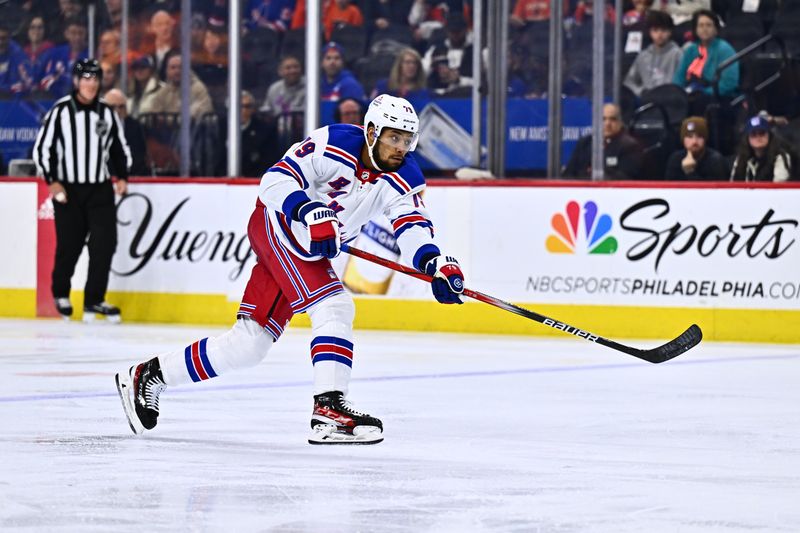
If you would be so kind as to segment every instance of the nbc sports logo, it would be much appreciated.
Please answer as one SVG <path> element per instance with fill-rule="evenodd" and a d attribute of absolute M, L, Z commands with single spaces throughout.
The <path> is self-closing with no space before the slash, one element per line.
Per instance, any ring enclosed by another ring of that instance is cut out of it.
<path fill-rule="evenodd" d="M 612 254 L 616 252 L 618 245 L 616 238 L 609 234 L 612 227 L 612 218 L 607 214 L 598 215 L 598 208 L 596 203 L 590 200 L 585 203 L 582 210 L 578 202 L 573 200 L 567 203 L 565 211 L 554 214 L 551 220 L 552 233 L 546 238 L 546 249 L 552 253 L 559 253 L 574 254 L 579 247 L 591 254 Z"/>

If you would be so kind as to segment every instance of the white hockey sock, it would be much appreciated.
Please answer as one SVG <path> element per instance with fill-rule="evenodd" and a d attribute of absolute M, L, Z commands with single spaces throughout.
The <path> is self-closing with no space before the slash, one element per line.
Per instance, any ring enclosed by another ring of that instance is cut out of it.
<path fill-rule="evenodd" d="M 272 337 L 255 321 L 248 319 L 238 319 L 231 329 L 218 337 L 211 337 L 199 340 L 182 349 L 159 355 L 159 362 L 166 385 L 177 385 L 209 379 L 235 369 L 253 366 L 263 360 L 273 343 Z"/>
<path fill-rule="evenodd" d="M 352 326 L 355 311 L 353 301 L 349 294 L 343 292 L 322 300 L 308 311 L 312 324 L 311 356 L 314 369 L 314 395 L 335 390 L 347 394 L 350 380 L 353 355 Z"/>

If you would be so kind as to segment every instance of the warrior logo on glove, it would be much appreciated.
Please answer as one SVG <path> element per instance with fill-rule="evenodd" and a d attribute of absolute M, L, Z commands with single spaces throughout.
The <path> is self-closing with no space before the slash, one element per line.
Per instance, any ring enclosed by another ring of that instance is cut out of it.
<path fill-rule="evenodd" d="M 339 254 L 341 244 L 339 232 L 339 222 L 334 211 L 322 202 L 316 201 L 311 201 L 300 207 L 297 213 L 297 218 L 307 226 L 309 232 L 310 242 L 309 253 L 329 258 L 334 258 Z"/>

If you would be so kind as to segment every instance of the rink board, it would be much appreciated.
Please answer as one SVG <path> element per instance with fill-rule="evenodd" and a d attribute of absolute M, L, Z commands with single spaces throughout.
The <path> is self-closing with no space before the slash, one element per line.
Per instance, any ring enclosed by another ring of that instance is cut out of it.
<path fill-rule="evenodd" d="M 769 342 L 800 342 L 800 235 L 798 211 L 800 189 L 796 186 L 733 186 L 729 184 L 659 184 L 658 188 L 635 183 L 583 183 L 511 181 L 469 186 L 454 182 L 432 183 L 425 196 L 441 248 L 461 260 L 468 286 L 609 337 L 668 338 L 696 321 L 709 339 Z M 254 182 L 245 180 L 135 180 L 118 210 L 119 240 L 107 299 L 122 307 L 127 321 L 220 324 L 231 323 L 254 260 L 247 241 L 246 226 L 258 190 Z M 426 284 L 342 255 L 333 264 L 347 284 L 373 294 L 356 296 L 358 328 L 549 335 L 561 333 L 481 303 L 442 307 L 431 300 Z M 53 251 L 52 204 L 42 184 L 29 180 L 4 180 L 0 182 L 4 231 L 0 239 L 8 252 L 0 270 L 0 315 L 14 317 L 55 316 L 48 290 Z M 398 260 L 390 233 L 380 229 L 386 221 L 377 222 L 355 245 Z M 79 309 L 87 262 L 83 254 L 73 279 L 73 302 Z M 294 322 L 307 326 L 307 316 L 298 316 Z"/>

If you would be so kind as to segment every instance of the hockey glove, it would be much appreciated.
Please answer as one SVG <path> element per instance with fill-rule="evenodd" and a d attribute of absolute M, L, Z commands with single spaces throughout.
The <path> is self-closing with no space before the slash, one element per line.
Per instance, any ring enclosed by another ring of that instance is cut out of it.
<path fill-rule="evenodd" d="M 318 255 L 330 258 L 336 257 L 340 251 L 339 223 L 334 211 L 322 202 L 316 201 L 310 201 L 298 209 L 298 218 L 308 228 L 310 239 L 309 252 L 313 255 Z"/>
<path fill-rule="evenodd" d="M 433 277 L 432 284 L 433 293 L 438 302 L 445 304 L 462 304 L 463 302 L 458 295 L 462 293 L 464 288 L 464 276 L 456 259 L 450 256 L 439 255 L 429 260 L 425 266 L 425 273 Z"/>

